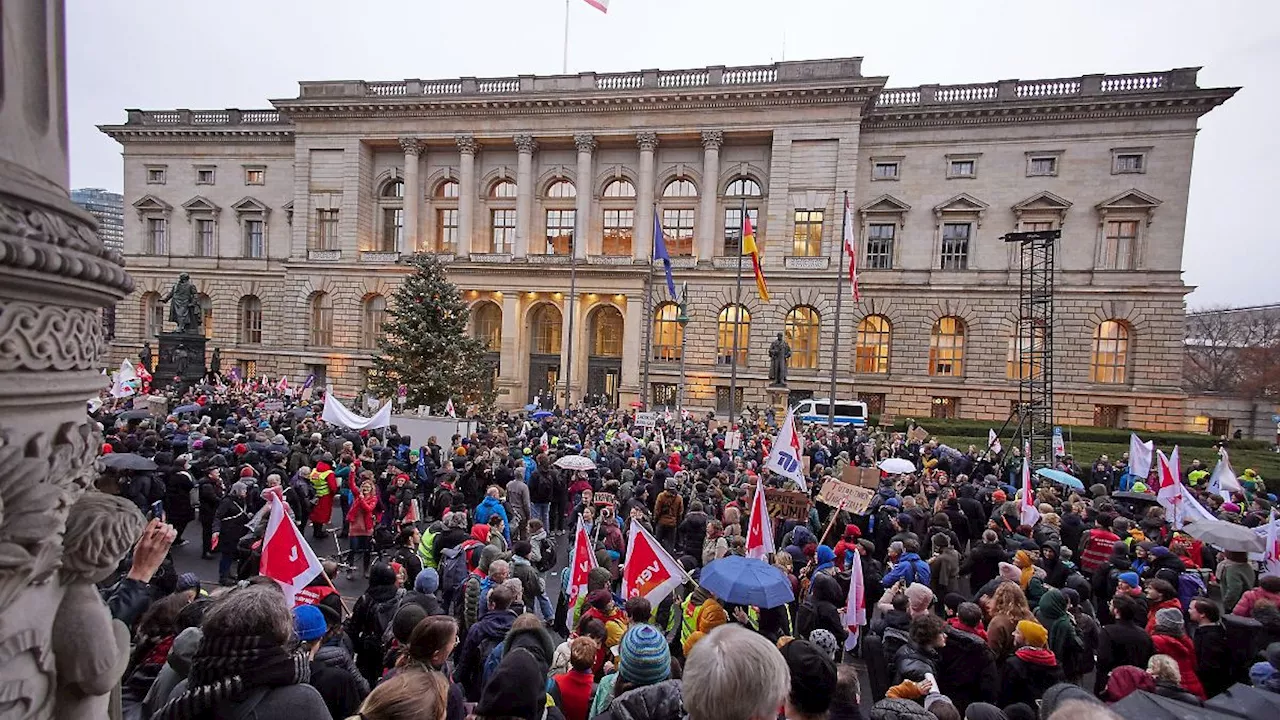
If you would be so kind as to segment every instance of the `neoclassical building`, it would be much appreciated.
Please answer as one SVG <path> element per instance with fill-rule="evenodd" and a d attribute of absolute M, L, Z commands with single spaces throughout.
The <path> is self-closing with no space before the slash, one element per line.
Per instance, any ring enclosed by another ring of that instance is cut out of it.
<path fill-rule="evenodd" d="M 1005 419 L 1016 397 L 1021 364 L 1017 362 L 1017 255 L 999 238 L 1012 230 L 1059 229 L 1055 378 L 1060 422 L 1159 428 L 1185 427 L 1181 366 L 1184 325 L 1183 236 L 1197 119 L 1235 92 L 1197 87 L 1196 70 L 886 89 L 887 78 L 863 76 L 860 57 L 748 67 L 483 79 L 303 82 L 297 97 L 272 101 L 270 110 L 128 110 L 126 123 L 101 127 L 124 147 L 125 257 L 138 287 L 119 305 L 114 351 L 124 357 L 165 328 L 160 296 L 180 271 L 188 271 L 202 293 L 210 342 L 247 373 L 315 375 L 349 395 L 364 387 L 387 299 L 407 269 L 397 261 L 408 252 L 436 253 L 471 305 L 473 333 L 488 343 L 501 404 L 516 407 L 556 387 L 626 405 L 647 390 L 654 403 L 674 405 L 681 353 L 685 355 L 688 406 L 727 409 L 736 319 L 739 330 L 737 385 L 743 404 L 769 403 L 767 346 L 779 332 L 791 343 L 790 400 L 827 393 L 831 362 L 837 363 L 839 394 L 898 415 Z M 847 191 L 857 240 L 862 301 L 843 300 L 839 350 L 833 350 L 842 215 Z M 734 281 L 744 206 L 756 230 L 772 300 L 761 301 L 748 270 L 739 302 Z M 688 283 L 688 323 L 682 330 L 660 270 L 649 275 L 655 213 L 672 256 L 677 284 Z"/>

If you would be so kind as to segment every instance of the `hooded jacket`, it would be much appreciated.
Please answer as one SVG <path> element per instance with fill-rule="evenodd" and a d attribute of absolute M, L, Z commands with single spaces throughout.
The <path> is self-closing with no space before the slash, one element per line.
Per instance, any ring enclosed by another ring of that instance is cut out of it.
<path fill-rule="evenodd" d="M 515 614 L 509 610 L 487 612 L 469 628 L 460 650 L 456 678 L 464 687 L 468 698 L 479 698 L 482 687 L 482 675 L 484 662 L 487 658 L 486 645 L 499 642 L 506 636 L 516 618 Z"/>
<path fill-rule="evenodd" d="M 160 670 L 143 701 L 143 716 L 149 718 L 166 702 L 172 691 L 189 673 L 192 660 L 203 636 L 202 631 L 197 627 L 183 629 L 174 640 L 164 666 Z"/>
<path fill-rule="evenodd" d="M 486 495 L 477 507 L 475 511 L 475 521 L 479 524 L 487 524 L 492 515 L 496 514 L 503 520 L 504 528 L 504 538 L 510 543 L 510 521 L 506 510 L 501 501 L 497 498 Z"/>
<path fill-rule="evenodd" d="M 1156 653 L 1168 655 L 1176 661 L 1180 670 L 1182 687 L 1202 700 L 1206 699 L 1205 692 L 1196 672 L 1196 655 L 1194 645 L 1191 639 L 1185 635 L 1175 637 L 1156 632 L 1150 636 Z"/>
<path fill-rule="evenodd" d="M 938 652 L 937 679 L 953 702 L 962 712 L 970 704 L 976 702 L 996 702 L 1000 688 L 1000 676 L 996 667 L 994 654 L 987 645 L 984 639 L 975 634 L 949 626 L 945 630 L 947 642 Z"/>
<path fill-rule="evenodd" d="M 904 580 L 909 584 L 914 581 L 928 586 L 931 581 L 931 572 L 928 564 L 921 559 L 918 554 L 906 552 L 899 557 L 898 561 L 882 580 L 882 586 L 887 588 L 892 586 L 899 580 Z"/>
<path fill-rule="evenodd" d="M 1006 661 L 1003 671 L 999 706 L 1003 707 L 1020 702 L 1032 707 L 1036 706 L 1035 701 L 1041 698 L 1050 687 L 1065 680 L 1063 671 L 1052 651 L 1044 648 L 1024 647 L 1020 648 Z"/>
<path fill-rule="evenodd" d="M 962 562 L 959 571 L 961 575 L 969 574 L 971 587 L 981 587 L 998 576 L 998 567 L 999 563 L 1008 561 L 1009 557 L 1003 546 L 998 542 L 990 543 L 982 542 L 972 547 Z"/>

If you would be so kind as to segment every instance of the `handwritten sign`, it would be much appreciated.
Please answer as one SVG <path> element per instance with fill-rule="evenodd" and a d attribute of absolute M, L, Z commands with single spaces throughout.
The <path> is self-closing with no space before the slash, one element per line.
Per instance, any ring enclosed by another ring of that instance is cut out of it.
<path fill-rule="evenodd" d="M 840 507 L 842 503 L 844 510 L 856 514 L 864 514 L 875 494 L 874 490 L 840 481 L 832 478 L 824 483 L 817 497 L 819 501 L 834 507 Z"/>
<path fill-rule="evenodd" d="M 874 467 L 858 467 L 851 465 L 847 465 L 842 472 L 841 481 L 847 484 L 873 489 L 878 488 L 880 481 L 880 472 L 878 468 Z"/>
<path fill-rule="evenodd" d="M 614 495 L 610 493 L 598 492 L 593 495 L 593 501 L 596 506 L 602 506 L 606 505 L 611 506 L 616 506 L 616 500 Z"/>
<path fill-rule="evenodd" d="M 269 412 L 277 412 L 283 410 L 283 401 L 278 399 L 273 399 L 263 402 L 263 410 Z"/>
<path fill-rule="evenodd" d="M 789 491 L 772 488 L 765 488 L 766 505 L 770 516 L 773 520 L 788 519 L 804 522 L 808 520 L 810 501 L 806 493 L 798 491 Z"/>
<path fill-rule="evenodd" d="M 881 413 L 879 420 L 879 426 L 884 427 L 893 427 L 896 423 L 896 415 L 889 413 Z"/>
<path fill-rule="evenodd" d="M 729 431 L 725 433 L 724 446 L 726 451 L 734 451 L 740 449 L 741 446 L 742 436 L 740 431 Z"/>
<path fill-rule="evenodd" d="M 639 412 L 636 414 L 635 425 L 639 427 L 653 427 L 656 425 L 657 413 L 653 412 Z"/>
<path fill-rule="evenodd" d="M 929 432 L 920 426 L 918 426 L 908 431 L 907 436 L 910 441 L 922 443 L 926 441 L 929 437 Z"/>

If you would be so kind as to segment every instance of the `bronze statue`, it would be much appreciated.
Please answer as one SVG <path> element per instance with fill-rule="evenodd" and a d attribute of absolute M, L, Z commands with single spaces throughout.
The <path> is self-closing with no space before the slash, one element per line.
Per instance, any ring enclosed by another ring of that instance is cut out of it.
<path fill-rule="evenodd" d="M 185 378 L 190 362 L 190 354 L 184 344 L 179 344 L 173 349 L 172 354 L 176 370 L 177 377 Z"/>
<path fill-rule="evenodd" d="M 768 351 L 770 359 L 770 368 L 769 377 L 772 386 L 787 386 L 787 363 L 792 351 L 785 341 L 782 333 L 777 333 L 776 339 L 771 344 Z"/>
<path fill-rule="evenodd" d="M 144 342 L 144 344 L 138 355 L 141 365 L 144 368 L 149 372 L 153 370 L 152 360 L 153 358 L 152 351 L 149 342 Z"/>
<path fill-rule="evenodd" d="M 181 273 L 178 281 L 169 292 L 162 297 L 161 301 L 170 303 L 169 319 L 177 325 L 177 333 L 188 334 L 201 327 L 203 314 L 199 301 L 196 288 L 190 281 L 188 273 Z"/>
<path fill-rule="evenodd" d="M 220 348 L 214 348 L 209 365 L 209 372 L 214 376 L 220 376 L 221 368 L 221 352 Z"/>

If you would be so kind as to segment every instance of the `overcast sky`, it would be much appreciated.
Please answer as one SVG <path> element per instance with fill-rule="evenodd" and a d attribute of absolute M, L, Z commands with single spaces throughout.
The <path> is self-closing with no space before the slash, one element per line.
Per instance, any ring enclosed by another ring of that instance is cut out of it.
<path fill-rule="evenodd" d="M 1280 1 L 1074 0 L 1067 2 L 867 2 L 859 0 L 612 0 L 607 16 L 580 0 L 570 0 L 569 71 L 612 71 L 769 63 L 787 60 L 863 55 L 863 74 L 890 76 L 889 86 L 1059 77 L 1202 66 L 1200 86 L 1244 86 L 1236 97 L 1201 119 L 1194 164 L 1184 266 L 1186 283 L 1199 288 L 1187 300 L 1192 307 L 1280 302 L 1274 270 L 1280 255 L 1276 229 L 1257 224 L 1268 219 L 1280 181 L 1280 144 L 1274 126 L 1280 107 Z M 365 0 L 70 0 L 67 5 L 72 184 L 122 189 L 120 145 L 96 131 L 96 124 L 124 122 L 124 108 L 268 108 L 268 99 L 296 96 L 298 80 L 438 78 L 560 73 L 565 6 L 564 0 Z"/>

